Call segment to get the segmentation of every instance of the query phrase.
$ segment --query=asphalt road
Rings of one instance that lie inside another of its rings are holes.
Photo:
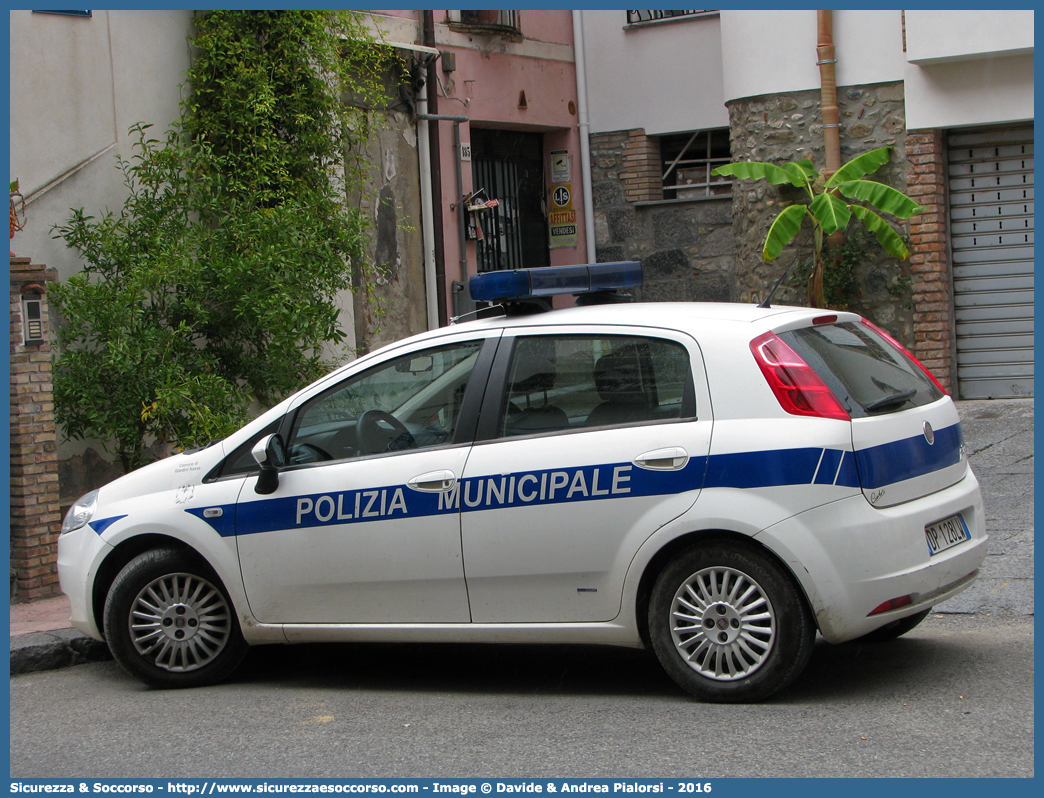
[[[11,678],[11,777],[594,777],[1033,777],[1033,620],[981,615],[934,615],[906,637],[888,644],[831,646],[820,642],[806,671],[793,688],[772,702],[750,706],[705,705],[689,699],[672,684],[649,653],[627,650],[562,646],[329,645],[255,648],[231,683],[196,691],[149,691],[108,662]]]
[[[1032,615],[1034,611],[1034,401],[1030,399],[959,402],[958,407],[971,464],[982,486],[987,529],[990,539],[988,556],[980,571],[980,577],[972,587],[936,608],[944,612],[971,613],[991,613]]]

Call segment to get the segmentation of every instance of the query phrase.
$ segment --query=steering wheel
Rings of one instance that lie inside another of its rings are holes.
[[[325,450],[312,444],[306,443],[299,443],[292,447],[290,454],[290,462],[295,465],[330,460],[334,459],[332,455]]]
[[[416,441],[406,426],[394,416],[386,411],[373,409],[366,411],[358,418],[355,428],[359,451],[363,454],[371,454],[389,451],[397,451],[416,447]],[[390,438],[387,431],[378,426],[381,421],[391,427],[395,435]]]

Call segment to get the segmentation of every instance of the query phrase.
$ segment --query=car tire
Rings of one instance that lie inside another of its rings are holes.
[[[792,683],[807,665],[817,632],[805,599],[789,574],[774,560],[751,545],[716,540],[687,549],[663,569],[653,587],[649,609],[649,631],[653,649],[665,670],[677,684],[697,698],[712,702],[744,703],[764,700]]]
[[[932,607],[921,612],[898,620],[877,629],[853,641],[861,643],[880,643],[892,641],[914,629],[931,613]]]
[[[115,659],[129,673],[153,688],[183,688],[210,685],[223,680],[239,665],[247,650],[232,602],[216,574],[194,553],[184,549],[164,548],[147,551],[131,560],[116,577],[107,595],[103,614],[105,637]]]

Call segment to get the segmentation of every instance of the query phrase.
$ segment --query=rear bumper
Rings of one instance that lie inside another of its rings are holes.
[[[863,636],[886,624],[936,605],[970,586],[987,553],[981,491],[971,470],[960,482],[931,495],[893,507],[873,509],[860,494],[802,513],[763,531],[755,537],[787,562],[809,599],[821,633],[829,642],[837,643]],[[960,512],[971,534],[971,539],[931,557],[925,538],[925,527]],[[910,603],[896,610],[869,616],[872,611],[886,601],[909,595]]]

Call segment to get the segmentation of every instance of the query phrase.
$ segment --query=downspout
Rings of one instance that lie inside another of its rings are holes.
[[[818,33],[817,52],[821,78],[821,114],[825,144],[826,168],[823,176],[827,179],[840,168],[839,113],[837,102],[836,69],[836,56],[833,38],[833,11],[817,11],[817,23]]]
[[[431,156],[429,144],[429,127],[427,117],[427,99],[424,93],[417,93],[417,122],[418,154],[420,165],[420,189],[421,215],[427,323],[427,329],[431,330],[440,326],[438,308],[438,288],[436,271],[434,229],[435,224],[432,197]],[[425,71],[430,71],[434,62],[429,62]]]
[[[459,223],[460,266],[462,285],[466,285],[468,277],[467,268],[466,231],[465,227],[464,198],[461,156],[460,123],[469,121],[469,117],[454,115],[432,114],[417,114],[417,120],[446,121],[454,122],[454,145],[456,152],[455,164],[456,168],[456,185],[458,202],[451,204],[451,210],[457,210]],[[459,312],[455,307],[455,313]]]
[[[841,167],[839,132],[840,127],[836,80],[836,53],[833,38],[833,11],[818,10],[817,15],[817,64],[820,68],[821,84],[821,115],[825,149],[825,169],[821,175],[825,181]],[[808,292],[811,305],[821,307],[825,305],[823,243],[820,238],[815,249],[818,254],[809,281]],[[829,237],[831,248],[836,250],[843,240],[843,234],[839,231]]]
[[[572,13],[578,110],[578,131],[580,139],[580,152],[584,215],[584,224],[586,248],[586,258],[589,263],[597,261],[596,252],[590,148],[590,135],[587,100],[585,46],[584,41],[582,11],[573,9]]]
[[[447,311],[446,288],[444,227],[444,213],[441,200],[442,194],[442,180],[440,134],[439,125],[427,125],[429,136],[428,147],[429,157],[432,152],[436,153],[436,157],[430,160],[430,172],[431,196],[433,204],[433,220],[435,275],[435,282],[439,327],[448,324],[449,315]],[[435,32],[434,13],[429,10],[421,11],[423,26],[423,44],[428,47],[435,48],[437,44]],[[431,80],[431,68],[429,68],[425,89],[427,101],[427,109],[434,114],[439,114],[438,96],[436,82]]]

